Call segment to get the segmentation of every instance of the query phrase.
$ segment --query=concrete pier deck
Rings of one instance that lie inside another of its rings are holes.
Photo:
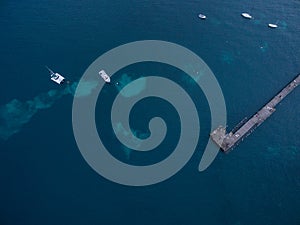
[[[219,146],[222,151],[228,152],[239,143],[252,132],[257,127],[265,121],[269,117],[275,112],[275,106],[278,104],[290,93],[299,85],[300,81],[300,73],[295,78],[276,95],[264,106],[256,113],[249,119],[243,123],[240,128],[236,129],[226,134],[226,127],[221,126],[216,129],[210,134],[210,138]]]

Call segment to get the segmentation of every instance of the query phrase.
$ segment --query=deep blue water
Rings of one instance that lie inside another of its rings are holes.
[[[297,89],[278,106],[276,113],[228,155],[220,154],[206,171],[199,173],[197,169],[210,129],[205,100],[201,91],[182,82],[189,93],[199,97],[199,114],[202,114],[200,143],[193,157],[179,173],[162,183],[145,187],[127,187],[106,180],[93,171],[80,154],[73,135],[72,126],[72,95],[67,94],[50,103],[48,108],[33,112],[34,116],[6,140],[0,140],[0,224],[131,224],[221,225],[300,224],[300,147],[299,90]],[[300,71],[300,2],[296,0],[288,1],[208,1],[98,1],[94,0],[82,1],[59,0],[23,1],[12,0],[0,2],[0,57],[1,63],[0,104],[2,108],[14,99],[24,102],[51,90],[63,91],[49,80],[44,64],[57,70],[73,81],[78,81],[86,69],[98,56],[115,47],[133,41],[154,39],[173,42],[188,48],[200,56],[213,71],[222,88],[226,102],[229,128],[234,127],[241,119],[254,113]],[[152,64],[125,67],[124,72],[131,74],[132,79],[155,72],[167,77],[175,70]],[[140,112],[160,113],[165,117],[169,116],[177,123],[171,124],[171,139],[177,137],[178,119],[171,106],[165,106],[165,110],[155,111],[156,105],[165,103],[152,101],[147,108],[136,109],[136,113]],[[144,159],[134,153],[129,157],[121,148],[120,152],[113,153],[123,161],[136,161]],[[161,154],[154,154],[150,160],[163,158],[170,153],[165,148],[172,147],[174,143],[164,143]],[[238,14],[247,10],[254,16],[254,20],[245,20]],[[139,118],[134,124],[143,134],[143,118]],[[0,129],[10,114],[1,112]],[[266,24],[275,22],[279,25],[278,29],[269,29]],[[201,21],[196,16],[201,12],[207,15],[207,20]],[[9,122],[19,123],[19,118],[9,117]],[[108,136],[112,134],[109,125],[106,130]],[[60,141],[53,142],[52,137],[59,137]],[[118,89],[112,89],[112,97]],[[29,110],[21,107],[19,112]],[[116,146],[116,141],[107,144]],[[122,72],[117,77],[121,78]]]

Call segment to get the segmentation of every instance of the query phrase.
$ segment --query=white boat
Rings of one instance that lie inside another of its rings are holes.
[[[252,16],[248,13],[242,13],[241,16],[247,19],[252,19]]]
[[[100,72],[99,70],[99,74],[106,83],[110,83],[110,81],[111,81],[109,76],[108,76],[104,70],[101,70]]]
[[[51,69],[46,66],[47,70],[50,72],[50,76],[51,80],[58,84],[60,84],[64,83],[65,79],[63,76],[58,73],[53,72]]]
[[[198,16],[199,18],[204,20],[205,18],[206,20],[206,16],[203,14],[199,14]]]
[[[275,24],[270,24],[272,23],[268,24],[268,27],[273,28],[277,28],[279,26]]]

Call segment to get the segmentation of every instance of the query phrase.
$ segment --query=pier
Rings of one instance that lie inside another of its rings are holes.
[[[249,119],[241,121],[233,130],[226,134],[226,127],[220,126],[216,129],[210,134],[210,138],[219,146],[222,151],[227,153],[236,146],[246,137],[251,133],[269,117],[275,112],[275,108],[277,104],[278,104],[290,93],[299,85],[300,81],[300,73],[295,78],[276,95],[265,105]]]

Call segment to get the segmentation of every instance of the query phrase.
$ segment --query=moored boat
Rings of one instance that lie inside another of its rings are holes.
[[[204,20],[205,18],[206,20],[206,16],[203,14],[199,14],[198,16],[199,18]]]
[[[241,16],[247,19],[252,19],[252,16],[248,13],[242,13]]]
[[[273,28],[277,28],[279,26],[275,24],[270,24],[272,23],[268,24],[268,27]]]

